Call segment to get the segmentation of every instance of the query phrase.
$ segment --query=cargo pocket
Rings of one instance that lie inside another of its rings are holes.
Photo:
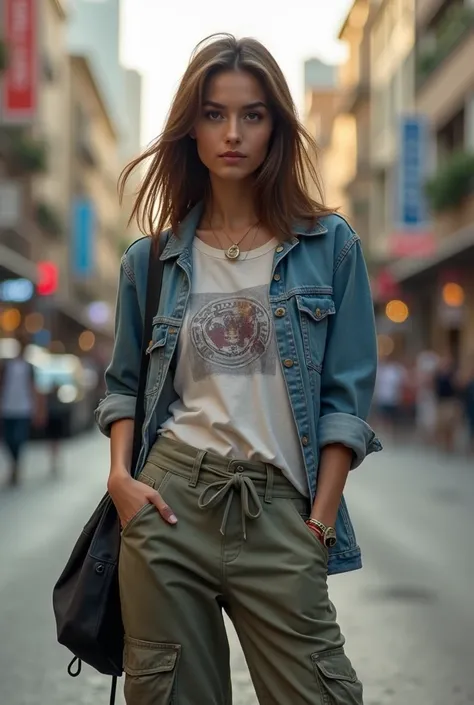
[[[343,648],[339,648],[321,653],[315,653],[311,656],[315,673],[321,693],[323,705],[363,705],[363,688],[350,661],[344,652]]]
[[[179,644],[151,642],[125,637],[124,660],[124,670],[126,674],[124,690],[127,705],[173,705],[178,660],[181,648]]]

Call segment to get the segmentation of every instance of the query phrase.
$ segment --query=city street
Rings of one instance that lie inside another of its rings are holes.
[[[360,542],[364,550],[365,569],[354,574],[330,578],[330,587],[347,640],[347,650],[365,685],[365,705],[467,705],[474,702],[474,509],[474,462],[466,460],[437,457],[433,451],[402,448],[373,456],[350,477],[347,496]],[[108,468],[108,442],[96,433],[66,444],[62,477],[57,482],[48,477],[46,450],[33,445],[28,455],[29,469],[22,488],[12,491],[0,488],[0,705],[108,705],[109,680],[87,669],[75,681],[65,673],[70,654],[56,644],[50,593],[82,525],[103,492]],[[257,705],[241,653],[231,630],[235,705]],[[4,478],[4,457],[0,454],[0,486]]]

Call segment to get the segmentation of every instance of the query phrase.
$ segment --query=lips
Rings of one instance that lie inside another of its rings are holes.
[[[245,158],[245,155],[237,151],[228,151],[220,155],[223,158]]]

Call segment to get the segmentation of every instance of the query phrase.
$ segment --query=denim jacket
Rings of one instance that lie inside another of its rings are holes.
[[[374,388],[377,358],[373,307],[366,268],[358,236],[341,216],[331,215],[322,218],[314,228],[294,226],[292,238],[276,247],[269,296],[280,360],[299,437],[311,500],[315,497],[320,451],[327,444],[341,443],[353,450],[353,468],[359,466],[367,454],[382,448],[366,421]],[[137,471],[141,470],[161,425],[169,416],[169,406],[176,399],[170,367],[176,348],[190,292],[192,272],[192,242],[203,209],[200,203],[188,215],[180,226],[179,236],[169,235],[161,257],[164,262],[162,296],[153,324],[152,338],[147,351],[150,356],[145,398],[146,409],[142,445]],[[96,420],[103,433],[109,435],[111,424],[120,419],[134,417],[140,362],[150,238],[142,238],[130,246],[122,258],[116,316],[116,337],[112,360],[106,372],[107,393],[96,410]],[[345,502],[342,497],[336,524],[338,542],[329,555],[328,573],[340,573],[361,568],[361,554]]]

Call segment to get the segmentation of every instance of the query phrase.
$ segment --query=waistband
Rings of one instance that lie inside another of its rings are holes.
[[[151,449],[147,462],[167,471],[187,479],[189,487],[196,487],[199,483],[204,485],[198,500],[198,507],[202,510],[210,510],[225,502],[225,507],[220,532],[224,536],[233,499],[237,492],[240,496],[241,518],[243,537],[247,539],[246,524],[247,519],[255,520],[260,517],[262,511],[261,496],[265,503],[271,503],[273,498],[299,498],[303,497],[275,466],[266,463],[229,459],[214,453],[198,449],[166,437],[160,437]]]
[[[264,497],[265,502],[271,502],[272,497],[300,499],[304,497],[283,474],[280,469],[273,465],[268,463],[238,459],[231,459],[212,452],[201,450],[181,442],[166,437],[160,436],[150,450],[147,461],[166,471],[179,475],[189,480],[190,486],[195,486],[199,483],[212,484],[220,477],[224,480],[229,480],[233,476],[243,476],[252,481],[258,495]]]

